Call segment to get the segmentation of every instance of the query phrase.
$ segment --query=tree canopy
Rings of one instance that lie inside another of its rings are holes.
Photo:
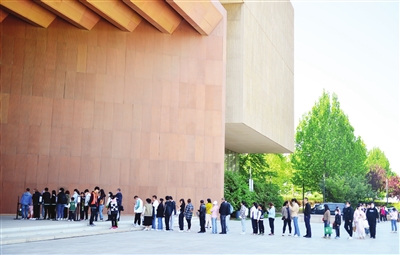
[[[365,177],[367,170],[364,164],[366,157],[366,147],[361,138],[354,135],[354,129],[351,125],[348,118],[341,109],[337,96],[334,93],[331,97],[325,90],[322,95],[312,108],[311,111],[304,115],[296,130],[295,141],[295,151],[291,156],[291,160],[294,170],[293,183],[300,186],[304,184],[306,191],[318,191],[322,193],[323,189],[321,185],[325,179],[325,184],[329,182],[329,178],[337,179],[337,176],[343,176],[348,175]],[[326,189],[329,186],[324,185]]]
[[[366,167],[369,169],[372,167],[378,166],[383,169],[385,170],[385,176],[393,176],[395,175],[391,170],[389,161],[386,156],[384,152],[380,149],[376,147],[373,147],[367,154],[367,158],[365,162]]]

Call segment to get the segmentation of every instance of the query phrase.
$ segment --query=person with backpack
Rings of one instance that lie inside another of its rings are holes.
[[[247,217],[249,213],[249,209],[246,207],[246,203],[247,202],[243,201],[242,200],[241,205],[239,217],[241,220],[242,231],[241,233],[243,236],[246,232],[245,224]]]
[[[335,239],[339,239],[340,237],[340,230],[341,220],[340,211],[341,210],[337,209],[335,211],[335,219],[333,225],[334,230],[335,228],[336,235]]]
[[[57,219],[55,220],[62,220],[64,217],[64,210],[65,206],[67,203],[67,198],[64,192],[64,188],[60,188],[59,191],[59,192],[57,195],[56,209],[57,211]]]
[[[92,192],[90,197],[89,202],[88,204],[91,210],[90,220],[89,222],[89,226],[93,227],[95,226],[93,222],[94,222],[94,219],[98,211],[99,203],[99,198],[98,200],[99,195],[99,191],[100,189],[97,185]]]

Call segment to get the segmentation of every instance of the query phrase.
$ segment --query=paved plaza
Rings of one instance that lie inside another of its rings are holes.
[[[312,239],[288,237],[282,237],[282,222],[278,217],[275,221],[275,236],[251,236],[251,223],[247,220],[247,235],[241,235],[241,225],[239,221],[232,220],[229,222],[231,231],[228,235],[211,234],[210,231],[204,234],[198,234],[198,221],[194,220],[191,233],[179,233],[176,218],[173,231],[169,232],[161,231],[142,231],[132,226],[133,215],[123,217],[120,230],[109,230],[110,222],[99,222],[96,227],[88,227],[86,222],[14,221],[11,216],[2,218],[2,241],[1,254],[399,254],[399,234],[390,233],[390,222],[379,223],[377,227],[377,239],[354,240],[348,240],[345,231],[341,228],[342,238],[337,240],[333,239],[323,239],[323,224],[318,222],[319,216],[314,216],[312,224]],[[13,243],[18,237],[25,236],[26,240],[41,240],[45,241]],[[303,236],[305,230],[303,222],[298,222]],[[268,221],[265,221],[265,233],[269,233]],[[52,240],[44,240],[49,236],[54,236]],[[10,244],[3,244],[8,240]],[[25,227],[30,231],[24,231]]]

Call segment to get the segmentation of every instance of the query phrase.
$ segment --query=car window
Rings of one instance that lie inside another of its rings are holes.
[[[324,210],[324,205],[321,204],[317,206],[317,210]]]

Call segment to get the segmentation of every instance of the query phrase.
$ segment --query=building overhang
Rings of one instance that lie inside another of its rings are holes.
[[[292,151],[280,145],[279,143],[275,142],[264,135],[243,123],[225,123],[225,148],[240,153],[291,153]]]

